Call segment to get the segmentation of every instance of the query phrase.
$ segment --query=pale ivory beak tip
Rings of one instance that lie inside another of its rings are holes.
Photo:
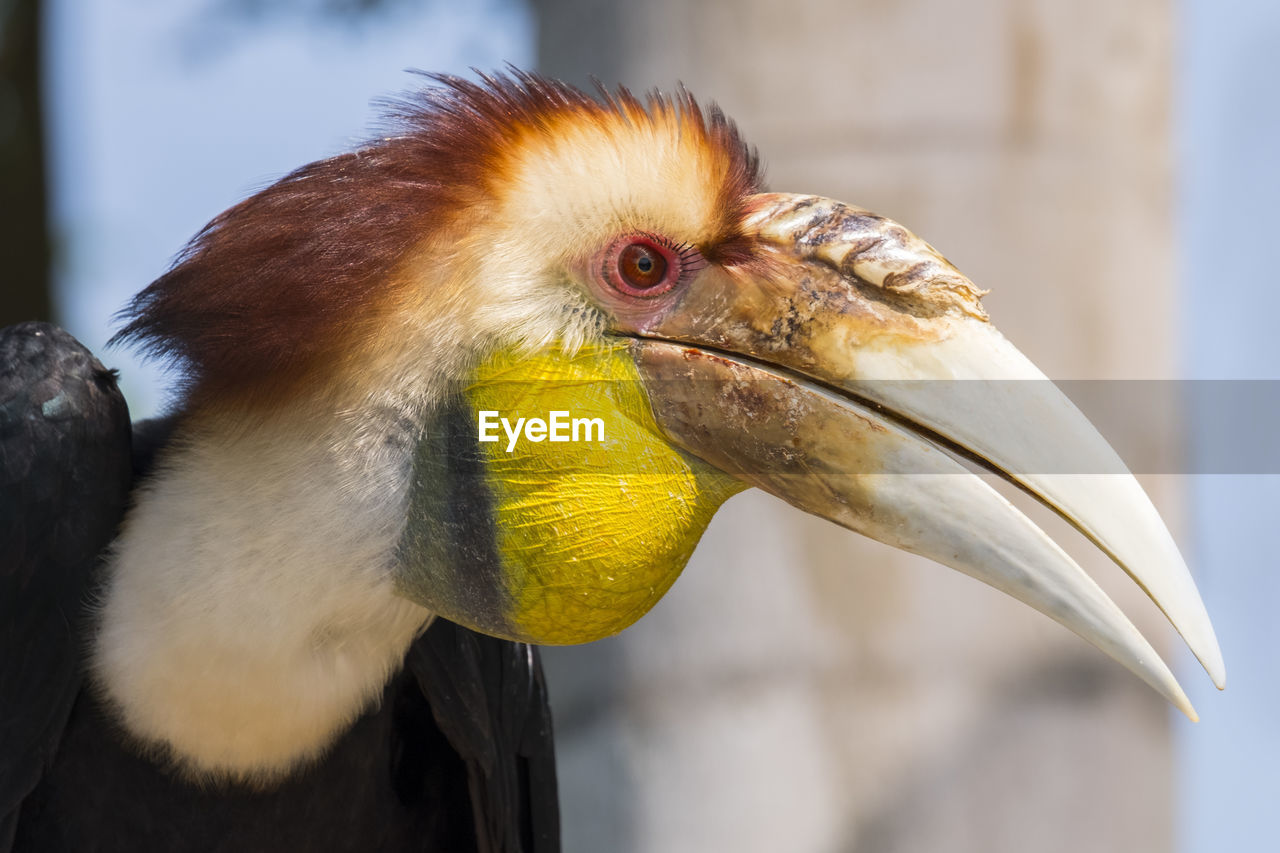
[[[1205,622],[1207,626],[1207,636],[1199,642],[1194,643],[1188,642],[1188,645],[1216,688],[1221,691],[1226,688],[1226,676],[1224,659],[1216,637],[1205,615]]]

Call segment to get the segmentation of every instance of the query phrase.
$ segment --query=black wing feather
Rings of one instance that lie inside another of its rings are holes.
[[[466,764],[478,847],[482,853],[549,853],[560,850],[559,818],[551,719],[539,654],[535,647],[482,635],[443,620],[438,620],[411,647],[405,663],[428,701],[438,727]]]
[[[82,622],[100,552],[113,537],[124,512],[130,483],[130,426],[127,407],[112,374],[67,332],[46,323],[25,323],[0,330],[0,852],[9,850],[22,801],[36,785],[54,756],[81,680]]]

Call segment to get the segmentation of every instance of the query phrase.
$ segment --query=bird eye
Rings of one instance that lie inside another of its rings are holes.
[[[648,290],[662,283],[667,269],[666,260],[652,247],[643,243],[631,243],[622,250],[618,259],[618,271],[627,284],[638,290]]]
[[[630,297],[649,298],[668,292],[683,280],[696,267],[692,262],[698,253],[690,247],[677,246],[660,237],[633,234],[617,240],[605,253],[603,276],[616,291]]]

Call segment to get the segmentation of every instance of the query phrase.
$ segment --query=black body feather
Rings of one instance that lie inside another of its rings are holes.
[[[404,668],[387,684],[380,704],[364,714],[322,759],[269,791],[191,783],[141,755],[81,680],[90,627],[87,617],[100,555],[123,517],[129,488],[147,470],[170,425],[162,421],[140,422],[132,449],[127,409],[111,375],[70,335],[46,324],[25,324],[0,331],[0,726],[0,851],[457,851],[543,853],[560,849],[550,711],[536,648],[487,637],[438,619],[411,647]]]

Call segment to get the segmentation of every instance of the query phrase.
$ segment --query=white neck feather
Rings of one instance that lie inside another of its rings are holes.
[[[186,771],[265,782],[320,754],[376,697],[431,614],[394,594],[393,555],[402,529],[414,433],[411,416],[391,409],[324,418],[298,417],[293,423],[254,430],[223,423],[198,422],[166,450],[153,477],[139,492],[112,554],[93,662],[95,679],[131,734],[170,753]]]
[[[598,332],[599,319],[553,275],[530,280],[525,254],[493,251],[481,234],[471,236],[469,261],[454,264],[467,275],[441,283],[438,262],[413,267],[419,302],[405,302],[358,351],[344,352],[342,375],[330,377],[307,403],[254,420],[210,413],[186,425],[140,490],[112,551],[92,663],[95,680],[132,735],[170,754],[187,772],[269,783],[322,752],[376,697],[432,614],[395,594],[395,551],[405,523],[414,452],[421,423],[443,389],[491,345],[539,347],[555,342],[570,350]]]

